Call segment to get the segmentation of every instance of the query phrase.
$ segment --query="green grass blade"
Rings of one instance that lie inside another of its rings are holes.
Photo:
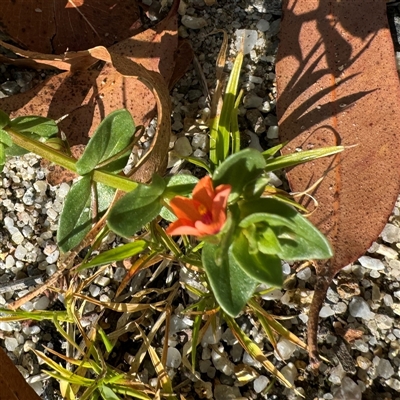
[[[242,97],[244,93],[244,92],[242,89],[236,99],[231,119],[231,124],[232,146],[232,154],[240,151],[240,134],[238,120],[238,111]]]
[[[216,143],[216,156],[218,163],[217,165],[222,162],[228,157],[229,153],[231,130],[231,120],[235,105],[235,101],[239,80],[241,67],[243,62],[243,53],[239,52],[234,63],[225,92],[217,134]]]
[[[333,155],[342,152],[345,148],[345,146],[334,146],[330,147],[325,147],[317,149],[303,151],[277,157],[273,159],[267,159],[266,162],[267,165],[265,169],[267,172],[285,168],[308,162],[319,158]]]

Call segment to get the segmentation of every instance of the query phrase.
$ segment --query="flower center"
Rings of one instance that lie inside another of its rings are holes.
[[[197,209],[202,218],[201,219],[202,222],[206,224],[211,224],[212,222],[212,214],[207,209],[207,207],[202,204],[200,204]]]

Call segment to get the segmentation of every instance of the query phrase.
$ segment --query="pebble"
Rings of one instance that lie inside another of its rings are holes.
[[[231,376],[234,372],[234,365],[226,356],[222,356],[219,352],[214,351],[216,350],[212,350],[211,355],[212,362],[215,368],[219,371],[226,375]],[[223,350],[223,348],[220,349]]]
[[[50,302],[47,296],[42,296],[41,297],[33,302],[33,308],[37,310],[46,310],[48,307]]]
[[[285,366],[280,370],[280,371],[289,382],[294,386],[295,382],[298,376],[298,372],[296,367],[295,366],[292,362],[290,362]]]
[[[400,242],[400,228],[394,225],[389,223],[390,224],[386,224],[381,234],[382,239],[386,242],[389,243],[395,243]]]
[[[277,346],[277,350],[275,353],[276,356],[284,360],[288,360],[293,354],[297,348],[297,346],[290,341],[284,338],[282,338],[278,341]]]
[[[195,17],[187,15],[184,15],[181,20],[182,24],[187,28],[192,29],[196,29],[194,30],[200,29],[206,26],[207,26],[207,21],[203,18],[199,17]]]
[[[268,31],[270,27],[270,23],[264,19],[261,19],[257,22],[256,27],[259,31],[264,32]]]
[[[261,393],[268,385],[270,381],[269,381],[268,377],[264,376],[265,375],[260,375],[259,377],[254,380],[253,385],[254,391],[257,393]]]
[[[381,358],[375,357],[373,361],[373,362],[376,366],[376,371],[377,375],[385,379],[389,379],[395,372],[389,360],[388,360]]]
[[[267,138],[270,139],[277,139],[279,136],[279,130],[278,126],[270,126],[268,129],[267,134]]]
[[[96,297],[100,294],[101,288],[100,290],[99,286],[91,284],[89,287],[89,291],[92,297]]]
[[[6,337],[4,341],[4,344],[7,350],[11,352],[12,352],[17,348],[19,344],[17,340],[18,339],[16,339],[12,337]]]
[[[253,93],[248,93],[250,94],[246,94],[243,98],[243,104],[246,109],[255,108],[261,107],[263,103],[263,99],[255,94]]]
[[[94,283],[102,287],[105,287],[109,285],[111,281],[111,279],[109,277],[105,276],[98,276],[94,281]]]
[[[230,386],[226,385],[216,384],[214,390],[214,400],[232,400],[241,399],[241,394],[239,388],[235,386]]]
[[[367,256],[363,256],[358,259],[358,260],[363,267],[371,269],[378,270],[384,269],[384,265],[381,260]]]
[[[14,255],[16,259],[20,260],[24,260],[27,254],[27,250],[24,246],[20,245],[18,245],[15,251]]]
[[[235,46],[237,51],[241,50],[243,45],[243,54],[245,55],[249,54],[256,44],[258,39],[258,34],[256,30],[242,29],[238,29],[235,33],[236,37]]]
[[[172,368],[178,368],[180,365],[182,361],[182,359],[181,352],[177,349],[173,347],[168,347],[167,353],[166,366]]]
[[[350,315],[356,318],[362,318],[368,320],[372,318],[373,317],[373,313],[372,313],[368,304],[363,298],[359,297],[353,297],[350,302],[349,307],[349,309]]]
[[[349,377],[345,376],[341,381],[341,385],[332,392],[333,400],[362,400],[362,392],[359,386]]]
[[[330,306],[326,305],[321,308],[319,315],[322,318],[327,318],[335,314],[334,310],[330,307]]]
[[[174,146],[174,150],[181,156],[186,157],[191,155],[193,151],[192,147],[187,137],[185,136],[184,136],[177,139]]]

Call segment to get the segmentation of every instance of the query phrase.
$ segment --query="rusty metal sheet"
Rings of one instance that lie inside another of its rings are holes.
[[[387,25],[385,3],[381,0],[324,1],[314,0],[284,0],[279,49],[276,68],[278,96],[277,107],[281,141],[289,141],[284,153],[335,145],[355,146],[347,149],[339,155],[298,166],[287,172],[292,191],[303,192],[324,175],[324,181],[310,193],[320,204],[309,219],[331,240],[335,255],[329,262],[317,264],[318,281],[309,319],[309,345],[311,361],[317,363],[316,334],[319,310],[334,275],[342,268],[360,257],[380,234],[391,212],[400,189],[400,90],[391,37]],[[314,205],[310,198],[304,197],[301,203],[312,210]]]

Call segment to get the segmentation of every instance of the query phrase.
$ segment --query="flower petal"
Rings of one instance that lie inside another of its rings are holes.
[[[192,221],[181,219],[179,219],[170,224],[166,230],[166,233],[171,236],[174,235],[189,235],[200,236],[201,234],[193,225]]]
[[[181,196],[177,196],[171,199],[169,204],[172,209],[174,213],[179,219],[183,219],[192,221],[193,223],[197,220],[201,219],[201,215],[198,210],[199,204],[193,200]]]
[[[204,205],[209,212],[212,208],[212,204],[214,196],[214,190],[211,178],[207,175],[198,182],[193,190],[193,199]]]
[[[216,195],[213,200],[212,211],[212,218],[213,222],[221,225],[220,227],[221,229],[226,220],[226,209],[228,200],[231,190],[231,185],[219,185],[216,189]]]
[[[217,234],[221,229],[222,225],[218,223],[206,224],[201,221],[197,221],[196,220],[195,227],[198,232],[197,236],[204,236]]]

